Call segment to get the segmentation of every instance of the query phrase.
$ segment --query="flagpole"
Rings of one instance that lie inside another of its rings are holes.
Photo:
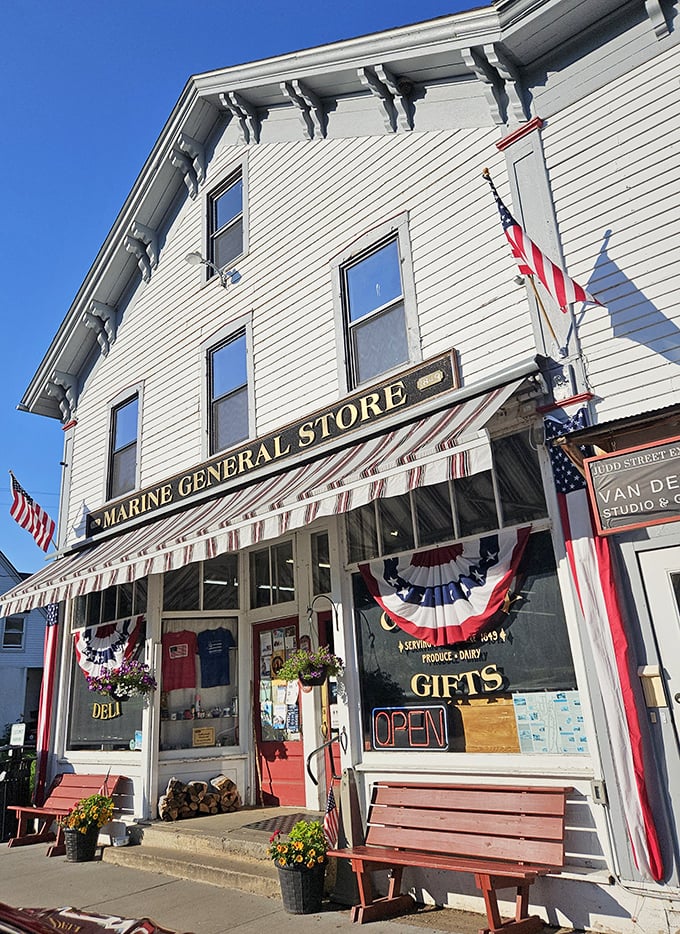
[[[552,337],[556,344],[560,345],[557,337],[536,286],[533,276],[528,276],[535,297],[539,308],[551,333]]]

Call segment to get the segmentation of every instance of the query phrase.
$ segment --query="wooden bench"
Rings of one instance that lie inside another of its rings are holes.
[[[16,813],[18,822],[16,835],[7,842],[9,847],[56,841],[47,850],[47,856],[65,855],[65,846],[62,827],[58,826],[55,834],[51,827],[59,817],[66,816],[80,799],[98,793],[113,795],[122,777],[118,776],[98,774],[78,775],[73,773],[62,773],[56,777],[42,806],[8,806]],[[39,822],[37,832],[28,833],[28,825],[33,819]]]
[[[571,788],[483,786],[459,786],[413,783],[378,782],[373,788],[365,845],[329,851],[329,856],[348,859],[356,876],[360,901],[351,911],[351,920],[360,923],[397,916],[415,908],[414,898],[400,892],[403,867],[456,871],[473,875],[477,886],[483,894],[489,927],[482,929],[485,934],[528,934],[541,930],[544,924],[539,916],[528,916],[529,888],[537,877],[560,868],[564,860],[564,819],[566,798]],[[502,921],[495,890],[516,887],[516,906],[514,919]],[[387,896],[375,898],[370,876],[373,871],[390,869]]]

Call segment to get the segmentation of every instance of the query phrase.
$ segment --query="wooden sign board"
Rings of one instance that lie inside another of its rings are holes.
[[[680,520],[680,438],[676,437],[591,458],[585,458],[584,464],[589,495],[595,516],[598,534],[605,535]]]

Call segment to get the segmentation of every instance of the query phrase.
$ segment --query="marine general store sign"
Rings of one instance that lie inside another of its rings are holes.
[[[335,406],[309,415],[277,432],[268,434],[246,445],[222,454],[152,487],[147,488],[88,515],[87,536],[118,527],[141,517],[152,517],[158,510],[188,502],[209,494],[240,479],[244,480],[263,468],[301,456],[309,451],[378,422],[400,410],[405,410],[457,387],[458,381],[453,354],[446,354],[361,393],[351,395]]]
[[[584,462],[589,493],[594,508],[598,534],[604,535],[656,524],[680,520],[680,437],[593,458],[587,458]]]

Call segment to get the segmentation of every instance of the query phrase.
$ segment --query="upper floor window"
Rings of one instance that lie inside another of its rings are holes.
[[[338,261],[338,281],[347,364],[347,380],[350,388],[374,380],[381,375],[402,365],[414,362],[419,356],[415,304],[406,218],[385,227],[370,239],[364,238]]]
[[[224,450],[249,437],[249,405],[246,330],[241,330],[208,352],[209,392],[209,418],[210,450],[211,454]]]
[[[25,621],[23,616],[9,616],[4,621],[2,645],[2,649],[23,649]]]
[[[243,178],[240,170],[237,175],[232,177],[226,185],[210,197],[209,204],[209,259],[218,269],[223,270],[244,252]]]
[[[111,424],[109,465],[107,498],[115,498],[135,488],[137,481],[137,453],[139,398],[136,394],[113,408],[111,414]]]

